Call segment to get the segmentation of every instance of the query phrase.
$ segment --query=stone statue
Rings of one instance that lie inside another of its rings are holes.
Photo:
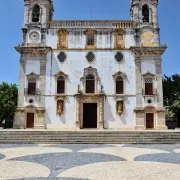
[[[117,113],[121,115],[123,112],[123,101],[119,101],[117,104]]]
[[[63,113],[63,102],[62,101],[58,101],[57,104],[57,114],[62,115]]]

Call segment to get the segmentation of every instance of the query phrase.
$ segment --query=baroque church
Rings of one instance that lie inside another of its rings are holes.
[[[131,20],[53,20],[53,0],[24,0],[25,7],[23,31],[23,41],[20,45],[15,47],[16,51],[20,54],[20,67],[18,97],[18,105],[15,115],[14,128],[24,129],[28,128],[41,129],[96,129],[136,130],[157,129],[166,129],[165,120],[165,110],[163,106],[162,67],[162,55],[168,46],[160,44],[160,31],[158,20],[158,0],[131,0],[131,5],[130,10]]]

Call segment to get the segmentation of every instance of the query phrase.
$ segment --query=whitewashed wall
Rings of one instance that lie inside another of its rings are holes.
[[[82,48],[80,49],[85,48],[86,44],[86,36],[84,33],[84,31],[80,31],[80,30],[77,32],[71,31],[69,32],[68,41],[68,48],[71,49],[76,48],[74,49]],[[114,48],[114,37],[113,32],[109,31],[102,31],[104,32],[99,31],[96,36],[96,47],[101,49],[110,48]],[[57,49],[58,40],[57,35],[57,30],[49,30],[48,34],[47,35],[47,46],[51,46],[53,49]],[[128,48],[135,45],[134,34],[135,33],[131,30],[126,30],[125,43],[125,48]]]
[[[98,74],[101,80],[101,83],[98,85],[100,90],[100,84],[104,86],[104,90],[107,96],[105,103],[105,126],[108,128],[114,128],[112,127],[121,128],[133,128],[135,123],[134,110],[136,104],[135,99],[136,87],[135,82],[135,66],[134,59],[130,51],[124,51],[124,60],[121,64],[117,63],[114,57],[117,51],[94,51],[96,58],[92,64],[88,63],[85,57],[88,51],[67,50],[63,52],[67,53],[67,58],[64,63],[60,63],[57,57],[59,51],[54,49],[52,59],[50,54],[48,55],[46,85],[46,93],[48,96],[45,101],[46,103],[46,122],[48,128],[68,128],[75,127],[76,117],[76,101],[73,95],[77,93],[78,84],[81,84],[80,78],[83,76],[84,68],[91,66],[97,68]],[[125,100],[125,113],[120,117],[116,115],[116,100],[112,97],[115,93],[115,87],[114,80],[112,75],[118,72],[120,71],[126,74],[127,78],[125,86],[125,94],[128,96]],[[65,102],[65,112],[63,116],[59,117],[56,113],[56,102],[54,96],[56,92],[56,83],[54,75],[61,71],[68,75],[66,86],[66,94],[69,96]]]

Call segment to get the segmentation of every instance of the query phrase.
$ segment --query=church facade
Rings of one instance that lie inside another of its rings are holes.
[[[53,20],[53,14],[54,10],[52,0],[24,0],[25,4],[24,22],[23,29],[23,43],[15,48],[20,55],[20,69],[18,97],[18,105],[15,116],[14,124],[14,128],[57,129],[84,129],[88,128],[103,129],[127,129],[131,130],[160,129],[166,129],[165,122],[165,110],[163,106],[162,67],[162,55],[168,46],[161,45],[160,40],[158,18],[158,0],[131,0],[131,20],[103,20],[79,21]]]

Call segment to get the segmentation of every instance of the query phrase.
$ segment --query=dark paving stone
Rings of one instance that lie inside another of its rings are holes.
[[[18,178],[14,179],[8,179],[11,180],[91,180],[89,179],[75,178],[48,178],[50,177],[46,178],[40,178],[36,177],[38,178],[24,178],[16,179]]]
[[[123,145],[122,147],[126,147],[141,148],[152,149],[161,150],[169,152],[172,152],[176,149],[180,149],[180,144],[131,144],[127,145]]]
[[[161,154],[151,154],[143,155],[139,156],[134,159],[136,161],[142,161],[153,162],[168,163],[176,164],[180,164],[180,154],[178,153],[163,153]]]
[[[54,145],[48,145],[44,147],[49,147],[64,148],[71,149],[71,150],[76,152],[79,151],[86,149],[97,148],[113,147],[114,147],[113,145],[109,145],[97,144],[56,144]]]
[[[27,147],[39,147],[39,145],[37,144],[0,144],[0,149],[10,148],[14,148]]]
[[[64,171],[65,171],[74,167],[91,164],[94,163],[104,162],[119,161],[126,161],[126,160],[120,157],[109,155],[100,154],[92,153],[87,153],[75,152],[71,153],[68,152],[64,153],[50,153],[46,154],[34,155],[22,157],[12,159],[10,160],[17,161],[22,161],[29,162],[38,163],[47,167],[50,169],[50,176],[47,178],[54,178]]]
[[[4,154],[0,154],[0,160],[4,159],[6,156]]]

